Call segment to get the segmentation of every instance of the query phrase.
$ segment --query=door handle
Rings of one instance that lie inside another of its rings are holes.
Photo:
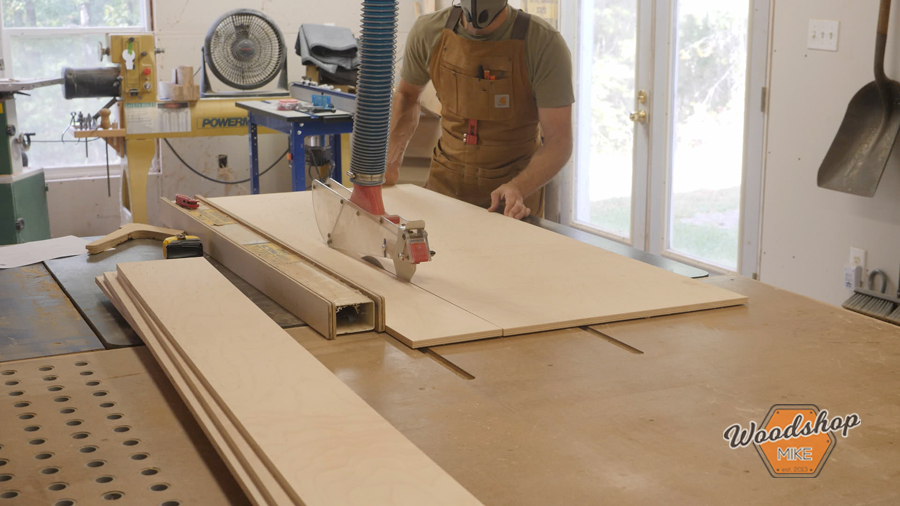
[[[630,120],[636,123],[644,124],[647,120],[647,113],[644,109],[640,111],[636,112],[630,114]]]

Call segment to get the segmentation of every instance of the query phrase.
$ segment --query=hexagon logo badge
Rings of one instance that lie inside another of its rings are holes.
[[[761,425],[771,438],[780,434],[785,438],[775,441],[770,440],[760,444],[754,442],[754,446],[773,477],[790,478],[814,478],[818,476],[836,444],[836,437],[829,429],[806,436],[799,435],[803,427],[809,425],[816,427],[816,421],[827,420],[827,411],[820,411],[816,405],[774,405]],[[818,416],[823,413],[826,417]],[[792,435],[796,437],[784,437]],[[825,428],[829,427],[826,423]]]
[[[723,437],[732,449],[744,448],[753,445],[770,473],[774,478],[814,478],[818,476],[836,445],[837,433],[844,438],[848,437],[849,431],[859,426],[861,421],[857,413],[829,418],[828,410],[820,410],[816,405],[776,405],[771,408],[763,422],[758,425],[750,421],[749,428],[744,428],[739,424],[732,425],[723,433]]]

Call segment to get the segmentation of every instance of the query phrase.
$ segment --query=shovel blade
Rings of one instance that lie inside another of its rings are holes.
[[[870,197],[874,195],[894,146],[900,127],[900,83],[889,81],[891,102],[885,104],[875,82],[870,83],[861,89],[852,99],[839,130],[818,172],[818,186],[824,188],[861,196]]]

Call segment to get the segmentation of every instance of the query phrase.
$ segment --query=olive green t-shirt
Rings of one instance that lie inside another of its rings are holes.
[[[527,65],[529,78],[538,108],[550,108],[567,106],[574,103],[571,54],[561,34],[544,20],[536,16],[532,16],[525,39]],[[410,31],[406,45],[401,75],[402,79],[413,85],[422,86],[430,81],[429,65],[432,54],[450,15],[451,7],[419,17]],[[495,31],[485,36],[472,36],[458,22],[455,32],[459,36],[474,40],[494,41],[510,39],[514,22],[520,10],[507,7],[510,12],[503,24]]]

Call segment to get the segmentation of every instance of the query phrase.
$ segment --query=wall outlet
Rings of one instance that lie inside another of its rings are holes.
[[[860,248],[851,247],[850,251],[849,264],[851,266],[860,266],[865,273],[866,267],[866,263],[867,251]]]
[[[854,266],[845,266],[844,273],[844,286],[846,289],[853,290],[862,286],[862,267],[858,265]]]
[[[838,52],[839,30],[840,23],[836,21],[810,19],[809,24],[807,46],[809,49]]]

